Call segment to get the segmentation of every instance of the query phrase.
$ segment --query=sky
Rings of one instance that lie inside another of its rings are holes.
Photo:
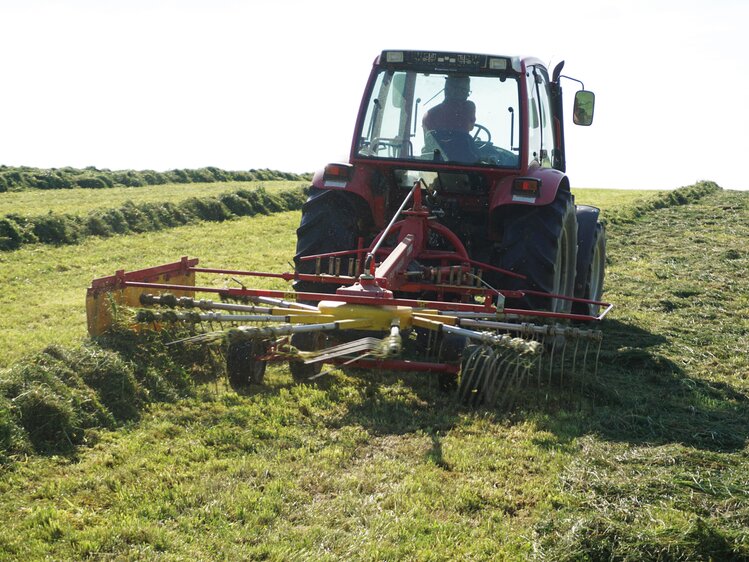
[[[577,127],[566,121],[567,173],[573,187],[670,189],[710,179],[726,189],[749,189],[745,158],[749,158],[749,40],[746,28],[749,12],[748,0],[537,0],[531,3],[504,0],[445,2],[306,0],[0,0],[0,165],[17,166],[163,170],[212,166],[230,170],[268,168],[291,172],[313,172],[328,163],[347,159],[363,90],[375,57],[384,49],[415,49],[535,56],[552,66],[565,59],[564,74],[577,78],[597,95],[593,126]],[[575,83],[566,82],[566,116],[570,116]]]

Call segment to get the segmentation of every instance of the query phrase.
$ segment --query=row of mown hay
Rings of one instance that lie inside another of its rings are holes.
[[[92,167],[81,169],[72,168],[42,169],[30,167],[14,167],[0,166],[0,192],[11,191],[21,191],[31,189],[61,189],[84,188],[97,189],[115,187],[133,187],[179,183],[206,183],[219,182],[287,180],[298,181],[309,180],[309,174],[297,174],[272,170],[227,171],[212,167],[196,169],[187,169],[158,172],[150,170],[139,171],[131,170],[114,171]]]
[[[167,347],[165,343],[176,336],[163,332],[145,332],[138,334],[120,328],[99,339],[76,348],[50,347],[0,373],[0,463],[23,454],[70,452],[93,438],[98,430],[115,428],[122,423],[138,419],[144,405],[154,402],[174,401],[193,394],[197,382],[213,379],[223,371],[219,357],[206,348]]]
[[[240,190],[223,194],[216,197],[192,198],[176,203],[138,203],[128,202],[118,208],[94,211],[84,216],[51,213],[44,215],[26,217],[13,214],[0,218],[0,251],[16,250],[25,244],[40,243],[59,245],[75,244],[90,236],[108,237],[114,235],[154,231],[201,221],[222,221],[240,216],[248,216],[300,209],[306,198],[305,190],[301,187],[275,192],[269,192],[262,188],[254,190]]]
[[[712,193],[722,189],[717,183],[710,181],[701,181],[692,185],[682,187],[636,203],[607,211],[603,220],[607,223],[614,224],[630,223],[653,210],[692,203]]]

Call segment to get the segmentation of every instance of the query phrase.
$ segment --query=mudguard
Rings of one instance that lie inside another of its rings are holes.
[[[534,200],[529,200],[526,198],[519,198],[513,195],[512,188],[513,182],[518,176],[509,176],[502,178],[495,183],[492,191],[489,208],[490,212],[499,207],[505,205],[529,205],[538,206],[547,205],[554,201],[558,190],[563,183],[568,185],[568,181],[564,173],[551,168],[531,168],[524,177],[536,178],[541,181],[540,192],[538,197]]]

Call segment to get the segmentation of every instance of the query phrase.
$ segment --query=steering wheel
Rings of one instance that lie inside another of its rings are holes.
[[[472,140],[481,148],[485,146],[491,142],[492,137],[490,132],[488,128],[478,123],[474,123],[474,131],[472,134]],[[482,132],[486,133],[487,139],[485,140],[479,138]]]

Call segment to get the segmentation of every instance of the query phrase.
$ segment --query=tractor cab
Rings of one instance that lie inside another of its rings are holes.
[[[561,121],[561,89],[549,76],[545,67],[539,60],[514,57],[410,51],[384,51],[376,62],[363,103],[352,156],[357,159],[397,160],[422,164],[442,164],[524,171],[534,167],[564,169],[564,148]],[[592,98],[579,99],[586,104],[578,108],[576,95],[575,122],[588,125],[592,119]]]
[[[520,114],[518,76],[505,74],[489,76],[464,72],[431,72],[382,68],[378,73],[367,104],[367,110],[357,148],[357,155],[368,157],[495,166],[517,168],[519,164],[519,143],[517,121]]]

